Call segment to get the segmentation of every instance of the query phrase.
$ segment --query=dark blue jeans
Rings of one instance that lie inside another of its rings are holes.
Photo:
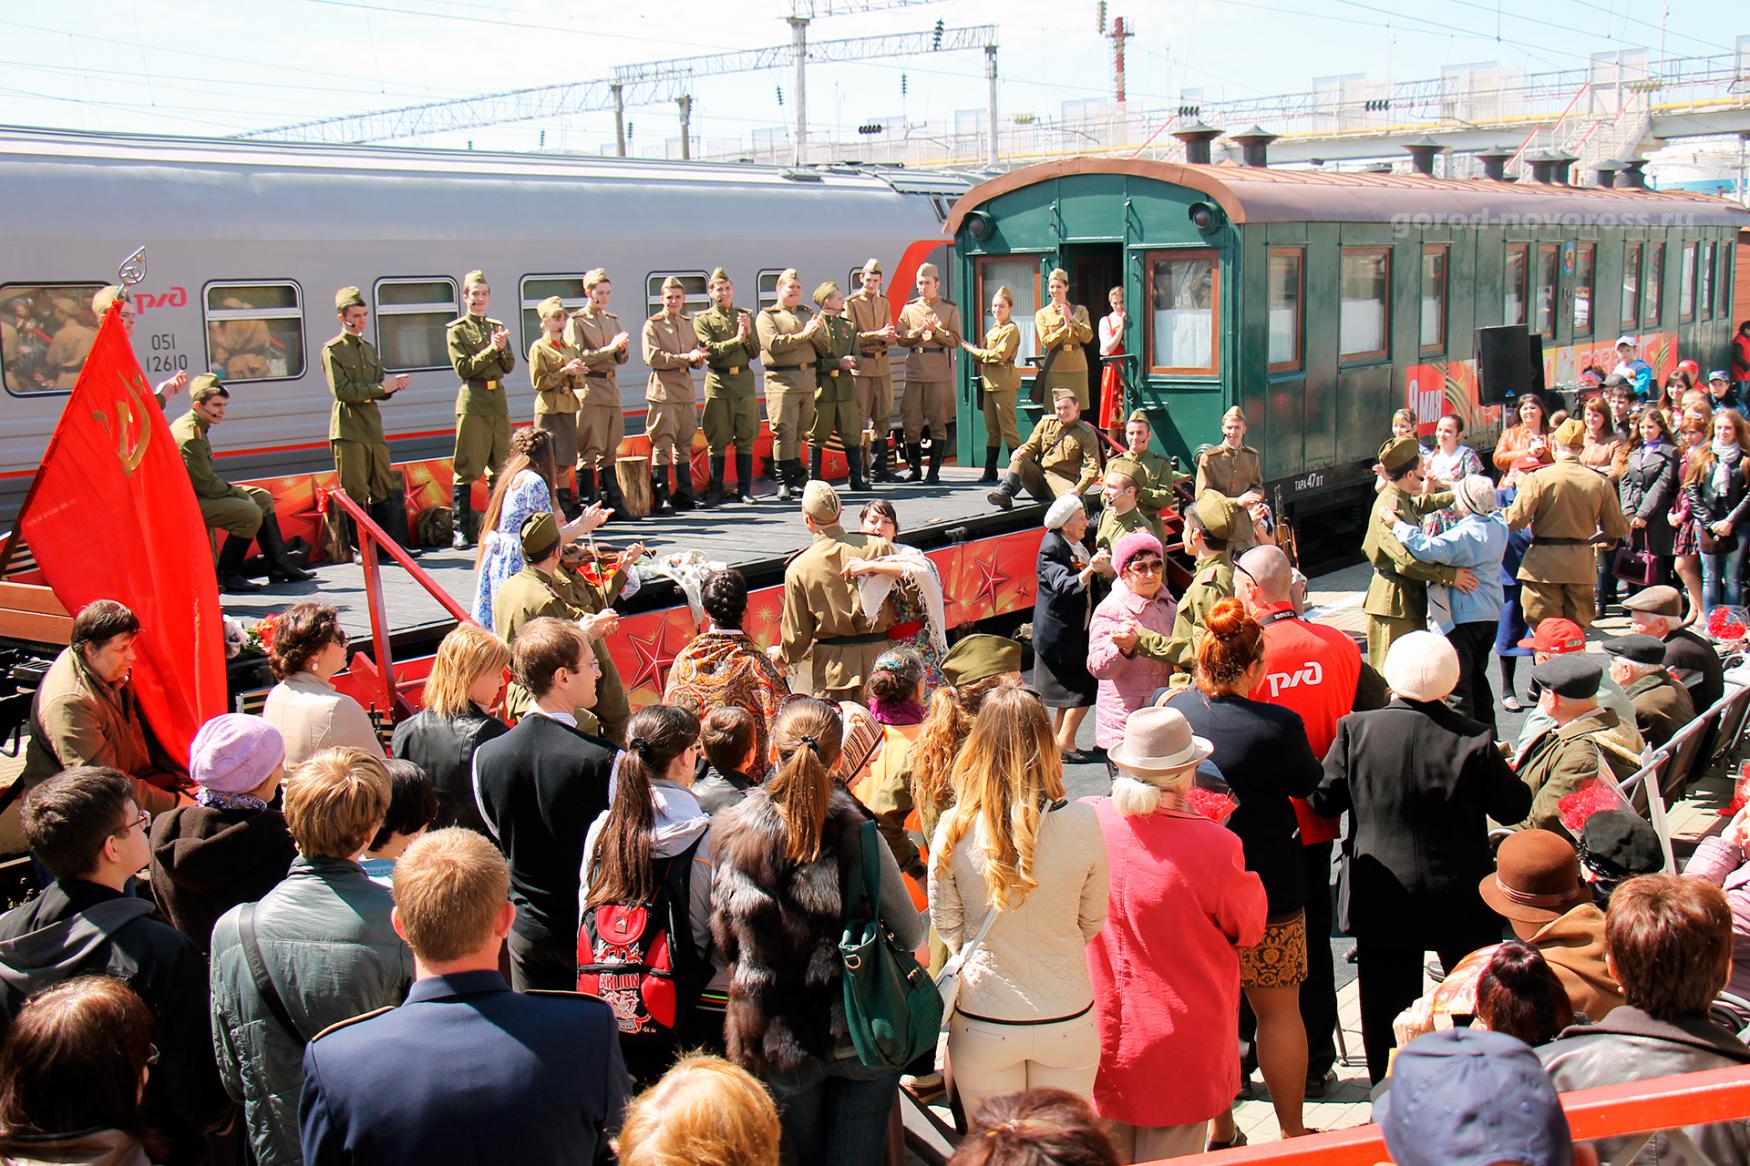
[[[899,1075],[866,1068],[854,1055],[841,1060],[816,1062],[793,1072],[772,1074],[764,1080],[775,1101],[788,1151],[785,1160],[799,1165],[828,1163],[832,1166],[883,1166],[889,1117],[898,1086]]]

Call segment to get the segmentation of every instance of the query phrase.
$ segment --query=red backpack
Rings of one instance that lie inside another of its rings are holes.
[[[697,974],[701,961],[693,945],[688,919],[688,882],[698,841],[683,853],[657,862],[657,893],[651,902],[597,904],[584,912],[577,942],[577,991],[600,998],[613,1009],[622,1035],[676,1035],[696,1001],[703,983]]]

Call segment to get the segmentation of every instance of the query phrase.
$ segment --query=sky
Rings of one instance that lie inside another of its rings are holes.
[[[1111,99],[1113,43],[1099,34],[1099,0],[954,0],[900,5],[894,0],[689,0],[635,4],[577,0],[62,0],[52,4],[0,1],[0,124],[211,136],[506,90],[603,78],[616,66],[789,42],[787,16],[796,2],[847,14],[816,16],[808,35],[817,40],[994,23],[999,29],[1000,118],[1057,116],[1066,102]],[[1589,53],[1648,49],[1653,57],[1728,55],[1750,27],[1750,14],[1720,0],[1426,0],[1402,7],[1388,0],[1106,0],[1107,19],[1123,16],[1135,34],[1127,43],[1130,103],[1147,106],[1177,104],[1188,90],[1218,101],[1307,90],[1317,78],[1350,74],[1400,81],[1436,76],[1444,66],[1488,62],[1533,72],[1585,67]],[[807,74],[810,134],[849,138],[861,122],[900,117],[913,122],[984,108],[986,90],[980,53],[946,53],[921,57],[814,65]],[[790,124],[794,114],[791,70],[702,78],[694,86],[693,133],[706,140],[737,139]],[[600,112],[424,135],[398,144],[496,149],[564,149],[593,153],[614,142],[613,115]],[[658,154],[679,129],[675,106],[667,103],[630,110],[632,153]]]

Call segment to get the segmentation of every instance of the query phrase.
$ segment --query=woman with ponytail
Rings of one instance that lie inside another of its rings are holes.
[[[709,978],[711,866],[708,846],[702,844],[711,821],[690,792],[699,755],[699,720],[687,709],[659,704],[640,709],[628,724],[629,748],[619,755],[613,776],[610,806],[588,827],[580,878],[582,916],[587,923],[593,911],[607,904],[662,904],[686,930],[672,933],[674,972],[680,999],[675,1020],[681,1029],[659,1035],[621,1035],[621,1047],[629,1073],[641,1086],[655,1082],[675,1059],[678,1038],[692,1019],[693,1006]]]
[[[716,818],[711,837],[716,864],[711,927],[729,976],[725,1035],[729,1059],[761,1078],[778,1106],[789,1162],[875,1166],[885,1161],[888,1118],[898,1086],[898,1074],[868,1069],[857,1057],[846,1030],[838,944],[844,928],[843,884],[850,866],[861,862],[859,831],[870,816],[829,773],[841,752],[842,724],[838,706],[805,696],[785,704],[771,731],[778,766],[765,782]],[[916,948],[924,929],[888,848],[878,844],[880,919],[903,948]]]
[[[978,945],[961,968],[959,997],[949,1028],[948,1052],[963,1108],[971,1113],[985,1097],[1039,1087],[1061,1088],[1084,1098],[1090,1096],[1101,1057],[1086,947],[1106,921],[1108,889],[1106,849],[1092,808],[1065,800],[1061,762],[1048,712],[1031,692],[1007,687],[986,696],[952,774],[957,800],[942,818],[931,847],[929,895],[933,925],[950,952]]]
[[[1263,629],[1237,599],[1224,599],[1211,609],[1195,661],[1195,689],[1176,694],[1165,705],[1182,713],[1194,733],[1214,743],[1213,760],[1240,802],[1228,824],[1243,844],[1246,868],[1259,874],[1268,897],[1268,924],[1262,942],[1241,952],[1241,984],[1257,1018],[1258,1063],[1270,1092],[1283,1137],[1308,1133],[1301,1119],[1307,1064],[1307,1041],[1299,1010],[1299,986],[1306,977],[1308,950],[1304,907],[1309,893],[1291,797],[1307,797],[1324,774],[1318,757],[1314,755],[1298,713],[1249,698],[1265,672]],[[1212,1145],[1236,1144],[1231,1113],[1225,1111],[1217,1121]],[[1330,958],[1323,946],[1316,958]]]

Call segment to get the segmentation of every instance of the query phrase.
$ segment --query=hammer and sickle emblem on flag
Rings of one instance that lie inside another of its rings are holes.
[[[144,398],[149,394],[142,377],[137,373],[122,382],[122,395],[114,399],[115,415],[113,421],[103,410],[93,410],[93,416],[114,439],[116,455],[126,475],[130,476],[143,460],[151,434],[150,418],[145,412]]]

